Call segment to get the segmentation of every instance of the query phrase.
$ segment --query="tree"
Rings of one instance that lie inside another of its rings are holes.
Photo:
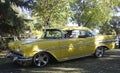
[[[120,1],[118,0],[76,0],[74,1],[76,2],[71,4],[71,8],[74,12],[74,19],[75,21],[76,19],[79,26],[94,27],[99,26],[103,26],[107,23],[105,22],[109,22],[110,21],[112,16],[111,15],[114,11],[115,10],[115,6],[117,6]]]
[[[116,34],[120,34],[119,30],[120,32],[120,17],[118,16],[113,16],[110,22],[109,21],[109,25],[116,31]]]
[[[32,7],[30,5],[32,1],[33,0],[26,0],[28,1],[22,0],[0,0],[0,31],[1,35],[12,34],[18,33],[19,35],[19,32],[22,32],[25,26],[24,23],[24,18],[22,16],[18,16],[19,12],[13,9],[16,8],[20,7],[23,8],[21,7],[28,9],[26,8]]]
[[[47,26],[52,26],[64,24],[67,24],[67,20],[68,18],[71,14],[70,5],[68,4],[74,0],[36,0],[36,4],[35,2],[34,7],[33,15],[38,18],[36,19],[43,24],[40,25]]]

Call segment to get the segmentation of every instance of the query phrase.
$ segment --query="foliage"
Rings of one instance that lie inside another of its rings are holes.
[[[112,16],[112,14],[115,10],[115,7],[118,6],[118,5],[120,2],[119,0],[76,0],[74,1],[76,2],[71,4],[71,8],[74,12],[74,18],[72,19],[76,20],[79,26],[84,26],[92,28],[98,27],[102,27],[106,25],[107,26],[106,22],[107,23],[111,20]]]
[[[53,26],[57,25],[66,24],[67,22],[68,17],[70,16],[72,12],[71,12],[69,3],[73,1],[74,0],[37,0],[35,4],[34,3],[34,8],[33,15],[38,18],[36,19],[40,22],[42,23],[39,25],[46,26]]]
[[[120,32],[120,17],[118,16],[113,16],[110,22],[109,21],[109,25],[116,31],[116,34],[120,34],[119,30]]]
[[[31,8],[31,4],[33,0],[0,0],[0,36],[8,37],[9,38],[4,38],[3,40],[3,37],[1,41],[0,39],[0,50],[3,49],[5,49],[7,45],[7,44],[12,37],[13,39],[14,34],[15,36],[19,36],[21,32],[22,32],[27,28],[29,28],[27,27],[29,26],[24,23],[29,21],[30,20],[26,20],[26,18],[25,13],[20,13],[23,12],[19,10],[22,9],[27,9]]]
[[[39,30],[44,26],[57,26],[62,25],[62,26],[67,24],[69,16],[70,17],[72,17],[75,21],[76,19],[79,26],[84,26],[88,27],[93,28],[97,27],[104,28],[108,26],[112,29],[115,29],[115,31],[118,31],[114,25],[119,20],[115,21],[117,20],[114,21],[112,17],[112,13],[116,11],[119,11],[120,1],[120,0],[58,0],[60,1],[54,0],[0,0],[0,31],[1,35],[5,35],[5,36],[12,33],[12,35],[18,35],[22,32],[26,30],[33,30],[37,29]],[[24,10],[28,10],[32,12],[33,18],[31,19],[27,19],[26,15],[27,14],[23,12]],[[74,11],[74,18],[72,15]],[[21,12],[20,10],[21,8]],[[110,21],[112,22],[109,22]],[[115,27],[112,27],[113,26]]]
[[[30,3],[27,3],[31,1],[32,0],[23,1],[25,0],[0,0],[0,11],[1,9],[0,14],[0,32],[2,36],[8,36],[8,34],[13,34],[11,35],[15,34],[13,35],[19,35],[19,33],[23,31],[25,26],[24,24],[24,20],[25,18],[21,15],[19,15],[20,10],[19,12],[18,10],[18,6],[26,8],[28,8]]]

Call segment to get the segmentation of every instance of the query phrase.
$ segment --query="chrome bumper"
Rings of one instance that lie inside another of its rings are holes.
[[[9,52],[6,57],[9,58],[13,61],[20,61],[24,62],[28,61],[32,61],[32,58],[30,57],[27,58],[20,55],[16,54],[12,52]]]

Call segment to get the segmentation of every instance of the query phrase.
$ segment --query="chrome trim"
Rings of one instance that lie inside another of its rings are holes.
[[[65,46],[60,46],[56,47],[52,48],[54,47],[50,48],[46,48],[42,49],[41,47],[41,50],[37,51],[33,51],[33,52],[46,51],[54,50],[63,49],[68,49],[69,47],[69,45],[63,45]],[[74,47],[78,47],[87,46],[95,46],[95,44],[89,44],[94,42],[95,41],[91,41],[89,42],[77,44],[73,44]],[[99,41],[99,40],[96,42],[103,43],[111,43],[116,41],[114,40],[109,40]]]
[[[48,50],[53,50],[62,49],[66,49],[70,47],[67,45],[63,46],[62,46],[51,48],[45,48],[41,51],[45,50],[43,51]],[[92,42],[85,44],[81,43],[83,44],[74,44],[74,47],[78,47],[85,46],[95,46],[90,44]],[[34,52],[35,52],[35,51],[34,50]]]
[[[107,40],[100,42],[101,43],[111,43],[116,41],[114,40]]]
[[[23,59],[17,59],[17,61],[32,61],[32,58],[25,58]]]
[[[53,50],[64,49],[68,49],[70,47],[67,45],[63,45],[65,46],[61,46],[52,48],[46,48],[39,50],[42,51],[46,51],[47,50],[48,51]],[[77,44],[73,44],[75,48],[76,47],[89,46],[95,46],[95,44],[91,44],[93,45],[89,44],[94,42],[93,41],[89,41],[91,42]],[[96,42],[103,43],[111,43],[116,41],[114,40],[105,40],[103,41],[98,41]],[[34,51],[32,52],[36,52],[38,51]]]
[[[15,54],[11,52],[10,52],[5,56],[8,58],[10,58],[14,61],[32,61],[32,57],[25,57],[18,55]]]

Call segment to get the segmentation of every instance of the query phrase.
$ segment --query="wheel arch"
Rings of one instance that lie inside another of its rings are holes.
[[[102,47],[106,49],[104,50],[108,50],[110,49],[106,46],[97,46],[96,49],[100,47]]]
[[[57,60],[54,55],[49,52],[45,51],[40,51],[33,56],[35,56],[37,54],[41,53],[45,53],[49,55],[50,61],[54,60],[57,61]]]

